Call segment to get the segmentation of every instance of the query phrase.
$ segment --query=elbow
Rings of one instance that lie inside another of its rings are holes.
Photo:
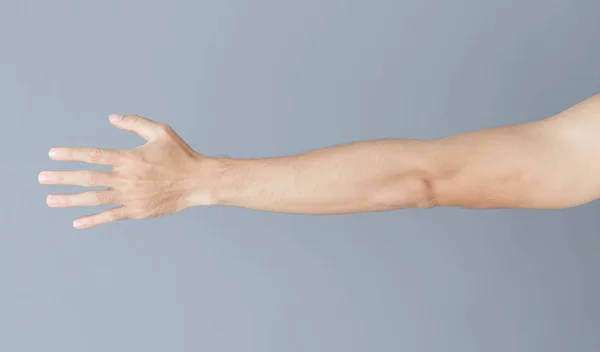
[[[425,175],[402,175],[394,177],[390,182],[385,182],[374,191],[371,196],[371,202],[376,209],[381,210],[387,210],[407,208],[420,208],[427,209],[439,206],[438,197],[437,198],[435,183],[432,177]]]
[[[432,208],[437,207],[440,205],[433,179],[429,177],[422,177],[419,181],[419,192],[420,196],[418,201],[416,207],[421,208]]]

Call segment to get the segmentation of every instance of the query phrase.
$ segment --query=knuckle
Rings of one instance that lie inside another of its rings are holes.
[[[118,164],[122,162],[125,156],[125,153],[121,150],[115,150],[111,155],[111,157],[112,161],[116,164]]]
[[[110,196],[107,192],[100,191],[98,192],[94,192],[91,194],[96,204],[106,204],[110,202],[111,201]]]
[[[76,157],[76,151],[72,148],[65,148],[60,150],[63,158],[68,159],[66,160],[72,159]]]
[[[131,207],[130,208],[129,217],[132,219],[144,219],[149,217],[149,211],[146,206],[136,205]]]
[[[89,156],[91,161],[96,162],[101,160],[103,155],[103,151],[99,148],[92,148],[89,152]]]
[[[88,185],[93,185],[97,183],[98,179],[97,174],[92,171],[84,171],[84,175],[85,181]]]
[[[86,185],[93,186],[99,186],[106,185],[107,182],[110,177],[110,175],[106,173],[92,171],[90,170],[85,170],[87,171],[83,171],[83,175],[82,179],[83,179]]]
[[[122,166],[122,165],[134,160],[135,158],[135,153],[132,152],[127,150],[118,150],[117,152],[116,150],[112,161],[114,166]]]
[[[171,126],[167,124],[163,123],[159,123],[157,127],[158,131],[164,136],[168,136],[173,130]]]
[[[97,216],[91,216],[85,219],[86,226],[91,227],[96,226],[99,222],[97,218]]]
[[[142,211],[138,209],[131,209],[129,216],[130,219],[144,219],[145,217],[143,211]]]
[[[118,220],[118,216],[116,212],[117,211],[111,210],[113,211],[107,211],[105,215],[105,217],[108,222],[112,222]]]
[[[121,217],[119,218],[124,219],[134,219],[131,216],[130,212],[125,209],[123,209],[121,213]]]
[[[74,203],[71,196],[63,196],[61,197],[57,197],[56,200],[59,205],[64,207],[68,207],[72,205]]]
[[[120,158],[124,160],[134,160],[139,159],[140,154],[139,150],[133,149],[128,150],[120,151]]]

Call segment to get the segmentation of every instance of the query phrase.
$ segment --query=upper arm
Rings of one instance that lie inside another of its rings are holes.
[[[600,198],[600,93],[587,99],[545,120],[556,144],[562,149],[566,159],[561,162],[571,169],[565,170],[565,177],[569,177],[574,183],[571,188],[574,193],[573,196],[578,203],[583,204]]]
[[[472,208],[536,208],[543,209],[572,207],[590,202],[600,197],[600,95],[588,99],[552,117],[543,120],[516,125],[493,128],[465,133],[437,141],[440,152],[439,166],[435,173],[435,186],[439,204]]]

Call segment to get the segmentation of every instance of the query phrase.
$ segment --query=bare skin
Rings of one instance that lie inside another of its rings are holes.
[[[49,156],[56,161],[80,161],[113,166],[110,172],[72,171],[44,171],[40,173],[39,183],[51,185],[105,186],[105,190],[66,195],[52,194],[46,198],[50,207],[75,207],[114,204],[118,207],[75,220],[74,228],[83,229],[123,219],[140,219],[172,214],[194,206],[224,205],[278,212],[312,214],[337,214],[378,211],[406,208],[430,208],[444,206],[471,208],[521,208],[556,209],[578,206],[600,199],[600,95],[595,95],[547,119],[515,125],[468,132],[436,140],[417,140],[395,139],[358,142],[316,150],[292,156],[260,159],[237,159],[212,157],[196,152],[168,126],[136,115],[110,115],[110,121],[116,128],[137,133],[148,142],[131,150],[111,150],[96,148],[52,148]]]

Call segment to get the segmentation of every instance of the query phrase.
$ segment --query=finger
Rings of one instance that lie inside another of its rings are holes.
[[[117,196],[114,192],[107,190],[102,191],[91,191],[77,194],[65,195],[61,195],[53,194],[48,196],[46,200],[48,206],[55,208],[90,206],[94,206],[112,204],[118,204]]]
[[[113,165],[118,163],[120,159],[120,151],[97,148],[77,148],[64,147],[60,148],[53,148],[48,152],[51,159],[59,161],[77,161],[95,164]]]
[[[40,173],[38,179],[41,184],[56,185],[73,185],[90,187],[88,186],[104,186],[108,187],[113,186],[114,183],[112,174],[108,172],[98,172],[86,170],[79,170],[77,171],[45,171]]]
[[[112,124],[118,128],[123,130],[137,133],[141,137],[148,141],[154,141],[159,137],[165,125],[137,115],[120,115],[112,114],[109,118]]]
[[[109,223],[124,219],[127,217],[123,206],[113,208],[96,214],[83,217],[77,219],[73,222],[73,226],[77,229],[86,229],[100,225]]]

